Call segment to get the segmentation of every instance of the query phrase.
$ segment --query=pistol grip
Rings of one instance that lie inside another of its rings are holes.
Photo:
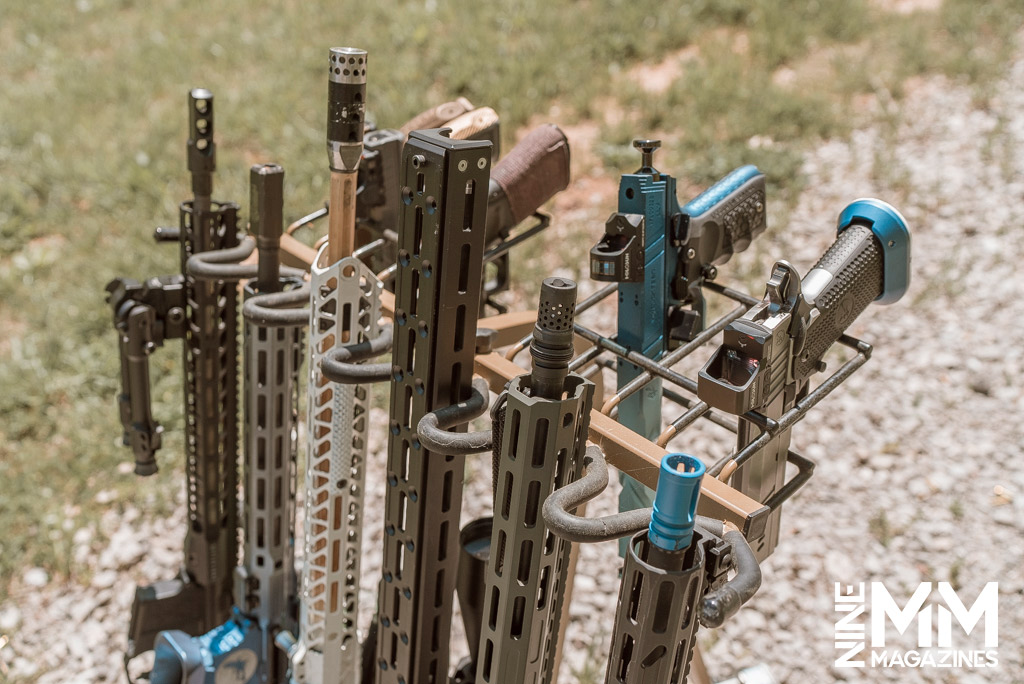
[[[181,630],[192,636],[203,634],[211,625],[204,624],[204,603],[207,598],[203,588],[184,578],[180,577],[169,580],[164,580],[136,588],[131,614],[126,660],[153,649],[158,633],[169,630]]]
[[[438,128],[475,108],[466,98],[458,98],[458,99],[421,112],[408,121],[399,129],[403,136],[403,141],[413,130],[420,130]]]
[[[535,128],[493,167],[491,175],[492,186],[489,192],[487,233],[490,240],[500,232],[509,230],[527,218],[549,199],[569,185],[569,152],[568,139],[556,125],[548,124]],[[493,207],[496,191],[506,199],[508,210],[507,225],[491,225],[502,221],[492,221]]]
[[[685,248],[693,250],[694,255],[688,259],[697,259],[701,267],[726,263],[734,253],[744,251],[753,239],[766,229],[765,177],[755,166],[747,165],[733,171],[685,205],[682,211],[689,216],[689,223],[683,242]]]

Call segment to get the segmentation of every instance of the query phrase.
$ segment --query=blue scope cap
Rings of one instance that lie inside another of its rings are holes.
[[[682,453],[667,454],[662,460],[648,536],[651,543],[661,549],[668,551],[678,551],[688,548],[691,542],[701,482],[706,469],[704,465],[699,459]]]
[[[861,198],[852,202],[844,208],[838,219],[837,234],[841,233],[852,224],[868,225],[881,244],[883,257],[883,287],[881,295],[874,301],[879,304],[891,304],[900,299],[909,287],[911,268],[911,238],[909,228],[905,219],[899,211],[886,202],[873,198]]]

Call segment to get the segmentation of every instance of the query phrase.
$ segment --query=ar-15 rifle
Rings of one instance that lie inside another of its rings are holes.
[[[236,204],[212,201],[212,177],[215,166],[215,145],[213,139],[213,95],[205,89],[194,89],[189,95],[188,167],[192,178],[193,199],[181,203],[179,229],[157,228],[155,239],[180,243],[181,274],[149,279],[142,284],[121,278],[108,285],[108,300],[114,309],[122,360],[122,392],[118,399],[126,444],[133,446],[138,475],[152,475],[157,469],[154,454],[161,444],[161,428],[151,415],[147,356],[167,339],[184,339],[186,484],[188,521],[183,569],[177,578],[137,588],[133,605],[126,660],[152,648],[158,631],[176,629],[199,635],[228,618],[231,604],[231,573],[237,554],[236,530],[237,440],[236,294],[231,282],[197,282],[185,272],[187,259],[198,252],[237,246]]]
[[[702,284],[717,276],[717,266],[729,260],[733,254],[745,250],[766,225],[764,176],[753,166],[744,166],[734,171],[680,209],[674,177],[658,172],[652,165],[653,152],[661,145],[657,140],[636,140],[633,145],[642,151],[642,166],[636,173],[622,175],[619,188],[618,209],[607,221],[605,237],[590,251],[591,278],[601,281],[619,282],[617,343],[656,361],[703,330],[706,316]],[[645,383],[637,380],[644,372],[636,365],[620,359],[617,366],[617,385],[619,392],[601,410],[607,414],[618,404],[618,421],[651,441],[661,432],[662,380],[654,378]],[[620,511],[651,506],[654,493],[623,474]],[[619,551],[624,554],[627,545],[623,539]]]
[[[250,171],[250,229],[259,252],[258,264],[237,264],[252,252],[253,238],[247,238],[239,248],[195,254],[188,262],[188,272],[199,281],[251,279],[245,286],[244,375],[244,455],[243,561],[235,570],[235,606],[230,620],[198,637],[179,630],[162,631],[156,638],[154,667],[149,680],[154,684],[184,682],[216,684],[230,675],[230,681],[253,684],[283,681],[288,660],[273,644],[278,630],[295,628],[297,602],[294,566],[294,510],[299,366],[302,360],[302,329],[309,322],[303,306],[309,295],[298,271],[280,268],[279,247],[282,231],[283,169],[275,164],[255,165]]]
[[[378,342],[381,283],[354,253],[356,217],[354,210],[355,193],[340,198],[333,193],[327,239],[311,265],[308,400],[308,435],[304,509],[305,531],[305,558],[303,567],[298,633],[281,633],[277,643],[289,653],[290,681],[321,684],[361,681],[361,653],[357,626],[366,453],[368,444],[370,384],[331,384],[323,368],[324,359],[355,344]],[[354,184],[360,164],[363,135],[362,108],[365,104],[367,52],[356,48],[331,48],[329,58],[327,143],[332,186]]]
[[[801,282],[797,269],[784,260],[775,263],[762,301],[725,329],[724,343],[698,374],[698,395],[711,406],[739,416],[738,453],[715,474],[722,479],[731,472],[734,487],[756,500],[766,503],[784,487],[792,424],[799,418],[794,411],[808,392],[810,376],[824,369],[823,356],[836,341],[845,337],[844,331],[872,301],[888,305],[900,299],[910,283],[910,234],[904,219],[893,207],[877,199],[861,199],[850,204],[840,213],[837,239]],[[751,541],[759,560],[768,557],[778,542],[780,511],[775,506],[763,538]]]
[[[479,610],[489,618],[477,620],[476,634],[466,629],[475,665],[475,682],[497,684],[553,681],[561,634],[560,625],[570,562],[570,543],[553,536],[540,518],[541,507],[552,491],[574,481],[581,472],[595,384],[568,370],[573,353],[573,327],[577,283],[559,277],[543,280],[532,344],[533,371],[515,378],[499,400],[500,410],[494,415],[495,491],[494,518]],[[465,602],[468,592],[460,575],[460,598],[464,616],[475,608]],[[420,438],[425,439],[421,422]]]

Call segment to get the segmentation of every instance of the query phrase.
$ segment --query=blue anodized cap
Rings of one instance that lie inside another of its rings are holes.
[[[883,260],[883,287],[881,295],[874,301],[879,304],[890,304],[899,300],[907,290],[910,284],[911,238],[908,226],[903,216],[891,205],[881,200],[872,198],[861,198],[850,203],[841,213],[838,220],[837,235],[854,223],[869,225],[882,246]]]
[[[648,537],[651,543],[665,551],[676,551],[688,548],[691,542],[701,482],[706,469],[704,465],[699,459],[683,453],[673,453],[667,455],[662,459]]]

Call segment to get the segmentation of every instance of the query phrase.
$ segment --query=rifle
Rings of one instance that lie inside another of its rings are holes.
[[[635,173],[621,176],[617,211],[608,218],[605,235],[589,254],[592,279],[619,283],[618,324],[617,343],[654,360],[662,360],[666,353],[691,340],[705,328],[706,308],[701,286],[717,276],[717,267],[730,259],[733,254],[744,250],[766,227],[765,178],[753,165],[738,168],[680,209],[676,194],[676,179],[653,168],[653,153],[661,144],[656,140],[636,140],[633,145],[642,151],[642,167]],[[605,414],[618,405],[618,421],[651,441],[661,432],[662,381],[622,358],[617,363],[617,393],[601,409]],[[654,492],[625,475],[621,475],[620,511],[651,506]],[[626,541],[620,542],[620,553],[625,554]]]
[[[537,523],[541,507],[551,492],[575,480],[582,471],[582,460],[595,384],[567,370],[573,354],[573,326],[577,284],[559,277],[543,280],[531,351],[534,363],[532,372],[515,378],[499,398],[494,416],[495,510],[480,606],[490,618],[476,622],[479,629],[468,631],[477,682],[504,684],[552,681],[561,633],[560,626],[570,559],[569,543],[551,535],[546,525]],[[462,600],[468,592],[460,585],[460,600],[464,614],[475,612]],[[419,434],[425,437],[422,421]]]
[[[449,634],[458,560],[458,528],[465,457],[437,454],[424,447],[416,431],[422,417],[429,412],[468,400],[470,394],[483,263],[486,192],[491,156],[489,142],[451,140],[443,130],[412,132],[405,148],[402,181],[404,199],[399,234],[398,276],[395,291],[395,323],[387,471],[389,476],[386,498],[383,577],[379,587],[375,674],[376,683],[439,682],[447,677]]]
[[[231,282],[198,282],[186,272],[186,262],[194,253],[237,246],[237,204],[211,200],[216,147],[213,138],[213,95],[203,88],[189,92],[188,167],[191,175],[193,198],[180,204],[179,228],[157,228],[155,240],[179,242],[181,274],[147,279],[143,284],[119,277],[107,285],[108,299],[114,310],[122,364],[122,391],[118,398],[125,444],[132,446],[138,475],[153,475],[157,470],[154,453],[160,448],[162,427],[152,418],[147,356],[168,339],[183,338],[184,374],[186,479],[188,521],[183,568],[177,577],[135,589],[126,660],[152,648],[158,631],[176,628],[197,635],[227,620],[231,605],[231,572],[237,554],[235,493],[237,482],[237,466],[236,294]]]
[[[786,261],[778,261],[773,267],[763,300],[725,328],[723,344],[698,374],[698,395],[706,404],[740,417],[737,442],[738,453],[711,472],[724,481],[730,474],[737,490],[767,505],[786,490],[785,472],[787,462],[794,460],[790,451],[791,426],[804,413],[811,375],[824,370],[823,356],[836,341],[846,341],[866,355],[871,348],[845,337],[845,330],[873,300],[885,305],[900,300],[910,283],[910,234],[904,218],[893,207],[877,199],[860,199],[847,206],[839,215],[837,239],[801,282],[797,269]],[[772,509],[765,534],[752,546],[760,561],[770,555],[778,541],[781,500]]]
[[[355,193],[340,197],[333,191],[327,239],[311,266],[310,311],[307,463],[305,481],[305,559],[303,568],[298,634],[282,633],[277,642],[289,654],[291,682],[337,683],[361,680],[361,656],[357,623],[368,420],[370,383],[331,384],[323,365],[325,359],[352,346],[381,339],[379,324],[381,283],[354,253],[356,216],[347,202],[355,203]],[[362,111],[365,101],[367,52],[356,48],[331,48],[329,66],[327,142],[332,188],[355,184],[360,163],[363,128]]]
[[[282,681],[287,661],[273,643],[279,629],[293,627],[295,620],[294,523],[295,465],[297,436],[298,373],[302,358],[302,328],[308,323],[305,309],[293,307],[305,303],[309,291],[302,285],[301,272],[280,268],[279,247],[282,232],[283,168],[272,164],[253,166],[250,172],[250,230],[256,239],[246,238],[238,248],[195,254],[188,262],[187,271],[199,281],[250,278],[244,289],[244,451],[243,562],[235,568],[234,607],[229,621],[197,637],[180,630],[162,631],[156,638],[154,667],[149,680],[155,684],[186,681],[215,684],[230,673],[233,681],[259,684]],[[251,254],[254,244],[259,248],[258,265],[236,263]]]

